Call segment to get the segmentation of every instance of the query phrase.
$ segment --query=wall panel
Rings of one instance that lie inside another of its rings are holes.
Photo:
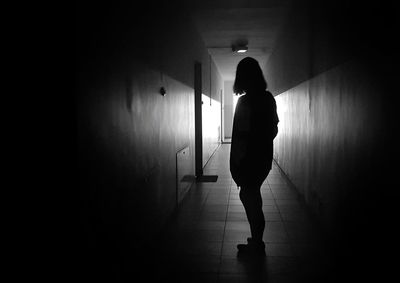
[[[76,91],[78,162],[78,183],[80,198],[82,261],[87,262],[86,272],[99,275],[122,272],[126,262],[132,261],[132,254],[146,255],[146,247],[153,242],[176,208],[176,173],[176,154],[187,146],[189,156],[185,163],[193,165],[185,169],[186,174],[194,174],[194,63],[199,62],[203,65],[203,94],[216,100],[212,107],[218,107],[219,93],[222,83],[221,78],[209,56],[202,40],[191,20],[185,12],[171,2],[159,6],[141,5],[131,2],[115,1],[107,4],[84,2],[77,7],[77,45]],[[212,135],[207,138],[205,157],[209,157],[218,143],[218,130],[220,119],[214,109],[203,118],[212,120]],[[160,94],[160,87],[166,88],[166,96]]]

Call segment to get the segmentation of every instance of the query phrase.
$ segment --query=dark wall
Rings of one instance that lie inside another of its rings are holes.
[[[77,3],[76,40],[76,91],[78,162],[78,184],[80,192],[81,235],[82,254],[80,258],[89,274],[117,280],[125,274],[125,265],[129,270],[140,271],[141,265],[132,263],[139,257],[142,264],[148,249],[155,244],[155,237],[176,208],[176,153],[189,145],[192,167],[188,171],[194,173],[194,62],[202,62],[203,93],[219,101],[218,88],[222,88],[222,80],[215,67],[210,75],[210,58],[201,39],[187,14],[172,3],[153,2],[139,6],[135,1],[107,2],[81,2]],[[166,97],[159,93],[160,87],[166,88]]]
[[[275,141],[275,158],[304,199],[324,230],[336,264],[333,274],[342,281],[361,280],[390,276],[391,272],[383,271],[394,267],[390,249],[396,249],[394,228],[392,224],[395,219],[394,199],[398,198],[398,191],[394,188],[399,150],[395,139],[397,100],[395,95],[396,69],[393,63],[397,57],[392,43],[396,28],[392,6],[369,6],[370,4],[352,1],[318,1],[297,1],[280,36],[274,52],[267,63],[266,76],[270,88],[276,97],[280,121],[278,135]],[[370,258],[381,258],[379,262],[370,263]]]
[[[287,16],[286,23],[280,33],[272,55],[268,60],[266,75],[270,89],[273,93],[278,94],[318,74],[355,57],[364,57],[368,68],[373,69],[374,65],[378,67],[381,59],[388,60],[395,54],[398,46],[394,41],[400,20],[395,16],[396,6],[391,0],[385,5],[375,5],[356,0],[350,1],[341,0],[337,1],[293,0],[291,10]]]

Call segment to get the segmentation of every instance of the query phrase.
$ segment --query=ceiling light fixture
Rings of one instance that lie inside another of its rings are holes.
[[[246,46],[233,46],[232,49],[233,52],[240,53],[244,53],[248,51],[248,47]]]

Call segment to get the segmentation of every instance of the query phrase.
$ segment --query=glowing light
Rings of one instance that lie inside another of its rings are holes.
[[[233,113],[235,113],[235,111],[238,99],[239,99],[239,95],[233,94]]]
[[[236,45],[232,46],[232,51],[238,53],[243,53],[247,52],[248,48],[246,45]]]

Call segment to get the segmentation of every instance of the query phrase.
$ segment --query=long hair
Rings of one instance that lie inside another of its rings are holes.
[[[264,77],[261,69],[259,65],[258,61],[250,57],[246,57],[240,61],[237,67],[236,74],[235,83],[234,81],[233,89],[234,93],[238,94],[242,94],[246,92],[253,91],[262,91],[267,89],[267,84]]]

